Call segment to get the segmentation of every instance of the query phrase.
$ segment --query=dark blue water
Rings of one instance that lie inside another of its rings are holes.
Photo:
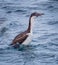
[[[58,0],[0,0],[0,65],[11,65],[9,64],[14,65],[58,65]],[[36,18],[35,23],[34,29],[33,32],[34,34],[32,42],[31,41],[30,45],[20,49],[19,47],[19,49],[15,49],[9,46],[8,46],[12,41],[15,36],[19,33],[27,29],[29,17],[32,12],[36,12],[35,11],[37,12],[44,13],[44,15],[40,17]]]

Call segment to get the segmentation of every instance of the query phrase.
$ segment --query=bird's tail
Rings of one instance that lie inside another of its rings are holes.
[[[14,44],[12,43],[9,45],[15,48],[19,48],[20,45],[18,44]]]
[[[12,41],[10,45],[9,43],[9,46],[13,46],[14,45]]]

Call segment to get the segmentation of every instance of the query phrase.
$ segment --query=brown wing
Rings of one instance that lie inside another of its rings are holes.
[[[18,41],[20,44],[28,37],[27,32],[22,32],[21,34],[17,35],[14,39],[12,43],[12,45],[16,44]]]

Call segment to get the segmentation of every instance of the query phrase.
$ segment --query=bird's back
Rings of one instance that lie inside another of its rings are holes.
[[[22,44],[27,37],[28,37],[27,33],[29,32],[26,31],[24,32],[23,32],[17,35],[12,42],[12,45],[17,43]]]

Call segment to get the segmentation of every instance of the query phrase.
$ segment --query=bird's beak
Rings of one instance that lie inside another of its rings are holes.
[[[38,12],[37,17],[45,14],[43,13],[39,13]]]

